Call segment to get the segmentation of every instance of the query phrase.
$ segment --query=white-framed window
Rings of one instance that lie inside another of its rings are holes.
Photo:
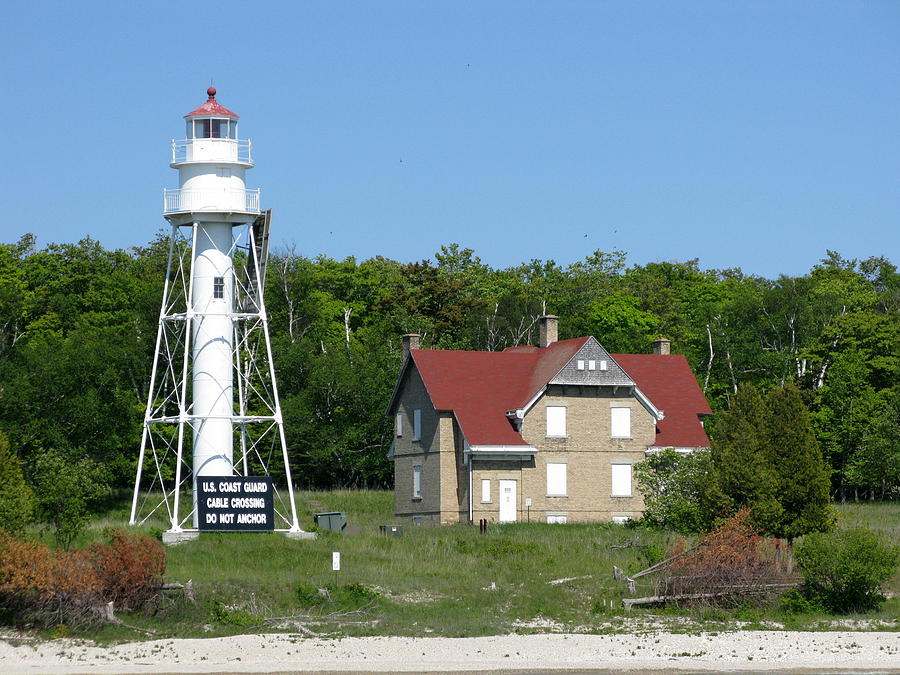
[[[588,371],[592,371],[596,370],[596,360],[589,360],[588,363]]]
[[[567,515],[547,515],[547,520],[545,521],[549,524],[566,524],[567,520]]]
[[[567,464],[563,463],[549,463],[546,465],[547,473],[547,496],[567,496]]]
[[[397,412],[395,418],[395,435],[402,438],[404,430],[404,420],[403,422],[404,414],[401,412]]]
[[[481,503],[491,503],[491,479],[482,479],[481,484]]]
[[[612,484],[611,496],[629,497],[632,496],[632,464],[612,464],[611,470]]]
[[[631,409],[628,407],[611,407],[611,438],[631,438]]]
[[[415,409],[413,412],[413,440],[420,440],[421,436],[421,409]]]
[[[224,281],[224,277],[216,276],[218,277],[213,277],[213,299],[224,299],[224,289],[225,285]]]
[[[577,360],[577,370],[584,370],[585,368],[585,361],[583,360]]]
[[[632,519],[628,516],[612,516],[612,522],[615,524],[624,525]]]
[[[608,362],[605,360],[600,360],[600,370],[603,371],[607,371],[608,369]]]
[[[413,498],[417,499],[422,497],[422,465],[413,465]]]
[[[547,406],[546,411],[547,426],[546,433],[548,437],[566,437],[566,406]]]

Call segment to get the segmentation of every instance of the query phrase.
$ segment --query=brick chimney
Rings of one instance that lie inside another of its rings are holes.
[[[558,340],[558,316],[552,315],[545,315],[540,318],[540,339],[539,346],[543,348],[547,347]]]
[[[421,335],[414,333],[410,333],[402,336],[403,361],[405,361],[411,350],[416,350],[420,348],[420,343]]]
[[[670,345],[671,343],[669,339],[664,337],[661,337],[656,339],[653,343],[653,354],[660,355],[670,355]]]

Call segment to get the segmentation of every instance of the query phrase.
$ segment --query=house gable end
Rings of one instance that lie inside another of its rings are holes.
[[[570,385],[625,386],[634,386],[634,382],[610,354],[594,337],[590,337],[576,353],[550,381],[549,384]],[[592,361],[595,369],[589,369]],[[605,362],[606,370],[601,369]]]
[[[408,355],[394,388],[386,413],[389,416],[394,416],[397,412],[403,398],[404,392],[409,385],[411,378],[417,378],[425,394],[426,399],[432,410],[436,410],[426,383],[418,369],[413,358]]]

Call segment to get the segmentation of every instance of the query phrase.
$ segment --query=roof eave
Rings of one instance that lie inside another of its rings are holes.
[[[469,445],[466,450],[466,453],[475,457],[489,457],[506,456],[531,457],[539,451],[534,447],[529,445]]]

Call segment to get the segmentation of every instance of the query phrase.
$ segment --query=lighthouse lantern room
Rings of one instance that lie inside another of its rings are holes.
[[[271,516],[283,526],[278,528],[272,523],[261,529],[279,529],[295,536],[302,535],[297,518],[263,296],[271,211],[260,211],[259,190],[245,188],[245,173],[253,167],[251,141],[238,139],[238,115],[219,104],[214,87],[209,87],[207,102],[186,115],[186,139],[173,141],[171,166],[179,172],[179,188],[164,190],[164,216],[171,225],[169,257],[132,506],[131,524],[162,518],[170,526],[163,539],[172,542],[195,536],[202,526],[197,495],[201,478],[272,477],[271,470],[277,466],[285,489],[279,491],[274,481],[251,483],[256,491],[269,483],[278,502]],[[215,480],[201,482],[214,490]],[[255,523],[265,517],[244,518]],[[183,503],[190,494],[190,507]]]

